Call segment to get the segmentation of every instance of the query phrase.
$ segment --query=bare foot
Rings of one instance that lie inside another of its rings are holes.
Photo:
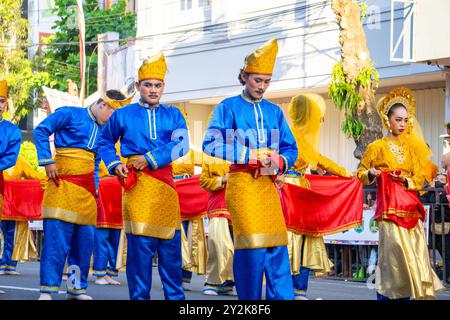
[[[68,294],[67,297],[67,299],[76,300],[93,300],[93,298],[92,297],[85,294],[79,295],[72,295]]]
[[[102,276],[104,277],[97,277],[96,281],[95,279],[95,284],[100,285],[108,285],[109,283],[106,278],[106,276]]]
[[[113,279],[113,278],[109,276],[105,276],[105,278],[108,283],[108,284],[115,285],[120,285],[120,282]]]
[[[7,275],[20,275],[20,273],[16,271],[10,271],[6,270],[5,273]]]
[[[46,293],[41,293],[38,299],[39,300],[52,300],[52,298],[50,294]]]

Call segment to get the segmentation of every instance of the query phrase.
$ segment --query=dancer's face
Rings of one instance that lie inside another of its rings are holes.
[[[392,130],[392,135],[397,136],[401,134],[406,130],[408,122],[409,115],[408,112],[405,107],[398,107],[393,110],[393,111],[389,118],[390,129]]]
[[[2,96],[0,96],[0,119],[2,119],[4,111],[6,110],[7,106],[7,98]]]
[[[99,124],[104,125],[110,117],[114,111],[114,109],[105,102],[103,100],[98,106],[98,108],[96,114],[96,118]]]
[[[271,75],[255,74],[248,74],[248,76],[244,78],[245,84],[245,88],[246,94],[250,96],[250,98],[255,99],[253,100],[258,100],[262,99],[265,92],[269,86],[271,81]]]
[[[158,105],[163,93],[164,89],[164,82],[160,80],[156,79],[146,79],[148,80],[143,80],[138,83],[137,88],[139,91],[142,99],[151,106],[153,106]]]

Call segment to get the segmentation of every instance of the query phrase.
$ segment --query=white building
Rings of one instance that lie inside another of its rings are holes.
[[[191,137],[194,145],[200,149],[207,118],[214,105],[225,97],[238,94],[242,89],[237,78],[245,56],[272,37],[278,38],[279,50],[272,83],[266,97],[286,110],[287,104],[293,95],[303,92],[314,92],[322,94],[327,100],[328,105],[325,123],[322,129],[320,149],[322,153],[351,170],[355,170],[358,163],[353,157],[354,143],[343,135],[339,129],[342,116],[336,110],[327,97],[327,88],[333,64],[340,59],[339,32],[331,6],[331,1],[311,0],[209,0],[138,0],[135,5],[138,16],[138,32],[135,50],[135,73],[145,58],[157,51],[165,52],[168,65],[164,102],[182,105],[188,114],[191,130],[196,135]],[[381,95],[396,86],[405,85],[414,90],[417,101],[417,116],[422,125],[425,137],[434,152],[433,161],[439,165],[442,151],[442,140],[439,136],[444,133],[445,73],[436,66],[390,61],[390,0],[367,0],[368,9],[365,27],[368,47],[380,75],[380,87],[377,93]],[[399,26],[403,17],[396,13],[395,26]]]

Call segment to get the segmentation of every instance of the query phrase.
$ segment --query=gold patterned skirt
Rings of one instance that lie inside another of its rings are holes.
[[[439,279],[432,268],[430,261],[429,253],[422,221],[420,219],[414,228],[410,229],[403,228],[391,221],[387,220],[379,221],[378,273],[376,277],[376,282],[379,293],[389,298],[394,299],[410,297],[413,299],[435,299],[435,292],[445,290]]]
[[[270,176],[261,176],[256,179],[249,173],[245,172],[230,173],[226,191],[226,199],[227,207],[233,222],[234,244],[235,249],[259,248],[279,246],[287,245],[287,233],[279,195],[275,185]]]
[[[181,224],[179,203],[178,200],[178,195],[175,189],[167,183],[156,178],[139,171],[137,174],[137,183],[132,189],[124,192],[122,204],[124,229],[127,234],[139,235],[164,239],[172,239],[176,230],[180,230]],[[127,165],[131,165],[137,156],[128,157]]]

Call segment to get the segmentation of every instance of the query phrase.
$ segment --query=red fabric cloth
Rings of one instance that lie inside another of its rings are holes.
[[[145,174],[164,182],[169,185],[175,189],[175,184],[173,180],[172,173],[172,165],[168,165],[164,167],[156,170],[151,170],[148,166],[141,171]],[[129,165],[127,168],[129,172],[126,179],[119,178],[120,184],[124,187],[125,191],[129,191],[131,189],[136,185],[137,181],[137,170],[133,166]]]
[[[301,187],[286,183],[283,186],[281,190],[283,209],[288,229],[302,234],[314,236],[321,236],[340,232],[351,228],[362,223],[363,205],[363,190],[362,185],[358,179],[342,178],[338,177],[311,175],[305,175],[310,184],[311,189]]]
[[[180,180],[175,182],[176,188],[178,195],[180,207],[181,217],[183,220],[187,219],[191,219],[202,216],[207,212],[208,202],[208,192],[201,188],[199,181],[200,175],[195,175],[189,178]]]
[[[38,220],[42,219],[42,202],[44,193],[39,180],[5,180],[3,184],[4,185],[3,200],[3,208],[2,217],[13,220]]]
[[[122,188],[120,183],[117,177],[113,177],[100,180],[98,192],[98,204],[97,223],[97,227],[112,228],[122,228],[123,224],[122,211]]]
[[[216,191],[208,192],[208,205],[207,209],[208,215],[209,218],[218,217],[222,217],[226,218],[230,221],[231,221],[231,217],[227,210],[227,208],[225,196],[226,188],[222,188],[222,189]]]
[[[4,193],[4,180],[3,171],[0,170],[0,194],[3,195]]]
[[[383,171],[377,181],[377,205],[375,215],[376,220],[390,219],[402,227],[409,229],[415,227],[419,219],[424,220],[425,218],[425,210],[420,200],[419,199],[416,191],[407,190],[401,182],[393,180],[391,174],[394,171]]]
[[[63,180],[67,181],[84,188],[85,189],[92,194],[95,199],[96,197],[96,191],[94,173],[93,171],[91,172],[86,174],[78,175],[59,175],[56,181],[55,182],[56,186],[59,187],[59,180]],[[48,179],[51,180],[53,179]]]

